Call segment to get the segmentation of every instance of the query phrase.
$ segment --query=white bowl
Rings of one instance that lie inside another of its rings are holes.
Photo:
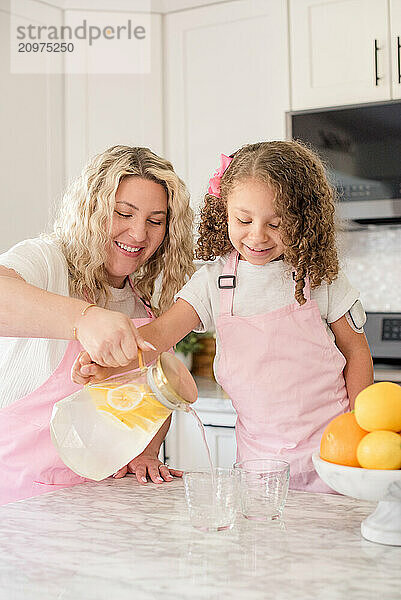
[[[401,470],[376,470],[345,466],[327,462],[320,457],[319,453],[315,452],[312,456],[314,466],[321,479],[330,487],[341,494],[364,500],[379,501],[377,508],[369,517],[362,522],[361,527],[362,534],[366,539],[380,543],[394,545],[401,545]]]
[[[345,466],[328,462],[322,459],[317,451],[312,456],[313,463],[316,471],[323,481],[330,487],[341,494],[364,500],[375,501],[379,501],[384,500],[389,486],[394,482],[398,482],[401,486],[401,470],[379,470]]]

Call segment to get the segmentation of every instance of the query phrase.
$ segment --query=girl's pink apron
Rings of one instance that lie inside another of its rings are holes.
[[[218,381],[230,397],[238,416],[236,426],[237,450],[237,461],[275,456],[290,461],[290,488],[315,492],[333,492],[320,479],[314,469],[311,458],[312,452],[319,448],[321,436],[326,425],[335,417],[349,410],[349,402],[343,375],[345,358],[327,334],[316,301],[311,300],[309,280],[305,282],[304,295],[307,303],[300,306],[297,302],[265,314],[244,317],[232,315],[237,268],[239,255],[235,250],[229,257],[219,281],[220,293],[220,312],[216,324],[221,346],[217,374]]]
[[[58,455],[50,437],[49,425],[54,403],[79,390],[83,387],[71,381],[71,370],[76,357],[83,348],[78,341],[70,341],[63,358],[54,373],[36,390],[7,407],[0,410],[0,505],[83,483],[88,480],[76,474],[64,465]],[[153,319],[153,315],[144,303],[148,317],[132,320],[135,326],[139,327],[148,323]]]

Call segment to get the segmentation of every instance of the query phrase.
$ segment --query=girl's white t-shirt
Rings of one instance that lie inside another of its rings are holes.
[[[0,337],[0,409],[9,405],[33,391],[46,381],[55,370],[63,357],[69,342],[65,340],[59,340],[39,338],[22,338]],[[69,297],[69,286],[67,262],[60,248],[52,241],[40,238],[35,238],[22,241],[0,256],[0,265],[14,270],[28,283],[47,291]],[[108,304],[107,309],[121,312],[132,318],[140,318],[148,316],[140,300],[136,297],[127,281],[123,289],[110,288],[112,296]]]
[[[248,316],[267,313],[296,302],[294,295],[295,288],[293,279],[287,264],[282,260],[273,261],[261,266],[252,264],[244,260],[238,262],[236,285],[234,290],[233,309],[233,315]],[[220,290],[218,286],[218,279],[222,272],[229,256],[225,256],[203,266],[196,272],[175,297],[184,299],[194,308],[200,318],[200,325],[196,332],[203,332],[214,329],[217,318],[220,312]],[[344,315],[359,297],[359,292],[351,285],[343,271],[340,270],[337,278],[330,285],[323,283],[316,289],[311,290],[311,299],[315,300],[319,308],[323,324],[330,338],[334,341],[334,335],[329,325]],[[218,362],[220,353],[220,340],[217,332],[216,337],[216,352],[215,369]],[[227,289],[224,293],[230,293]]]

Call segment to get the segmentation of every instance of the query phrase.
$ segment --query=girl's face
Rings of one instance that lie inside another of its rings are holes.
[[[227,199],[228,225],[229,238],[234,247],[240,253],[240,258],[256,265],[264,265],[282,255],[285,250],[278,231],[280,220],[275,213],[273,204],[274,194],[270,187],[264,183],[254,179],[247,179],[236,186],[229,195]]]
[[[167,212],[167,194],[163,187],[158,183],[136,177],[127,177],[121,181],[118,187],[115,199],[115,208],[112,221],[111,242],[105,266],[107,271],[110,285],[118,288],[123,287],[126,277],[134,272],[154,254],[163,241],[166,232]]]

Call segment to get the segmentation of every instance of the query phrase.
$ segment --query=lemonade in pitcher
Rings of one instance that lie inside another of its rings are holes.
[[[87,385],[81,390],[56,403],[54,407],[50,425],[51,437],[60,457],[69,468],[81,476],[98,481],[115,473],[143,451],[169,416],[173,410],[186,410],[197,399],[197,387],[187,368],[171,353],[162,353],[153,365],[125,374],[97,384]]]

